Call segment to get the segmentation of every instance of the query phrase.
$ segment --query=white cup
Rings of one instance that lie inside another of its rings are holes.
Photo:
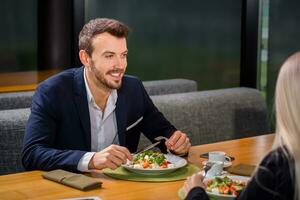
[[[231,161],[230,157],[226,156],[226,153],[222,151],[212,151],[210,152],[209,153],[209,157],[208,161],[210,162],[214,162],[219,161],[224,163],[226,161],[230,162]]]
[[[207,173],[207,176],[218,176],[222,175],[224,164],[224,162],[219,161],[215,161],[211,163],[213,163],[213,164],[211,168]]]

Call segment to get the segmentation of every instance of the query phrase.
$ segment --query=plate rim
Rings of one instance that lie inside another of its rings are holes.
[[[210,192],[205,189],[205,192],[209,195],[219,197],[223,197],[234,198],[237,196],[231,195],[221,194],[217,194]],[[237,177],[240,177],[246,179],[248,180],[246,181],[249,181],[251,177],[247,176],[233,175],[223,175],[221,176],[217,176],[213,177],[213,178],[218,177],[224,177],[226,176],[230,178],[235,177],[233,178]],[[207,179],[212,179],[212,177],[210,178],[208,177]]]
[[[177,160],[178,158],[180,162],[183,162],[183,164],[179,166],[171,168],[164,168],[146,169],[134,168],[129,166],[126,164],[122,164],[121,166],[130,171],[133,170],[132,172],[139,174],[147,174],[151,175],[151,172],[153,172],[153,174],[161,172],[160,174],[162,174],[166,173],[171,172],[184,167],[188,164],[187,160],[179,156],[177,156],[173,154],[167,153],[169,154],[163,154],[167,157],[171,157],[170,156],[176,157]],[[140,172],[146,172],[144,173],[138,173]]]

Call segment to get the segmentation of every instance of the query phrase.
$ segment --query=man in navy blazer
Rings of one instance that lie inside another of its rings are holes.
[[[74,171],[88,171],[92,169],[116,168],[127,161],[132,159],[131,153],[136,152],[141,132],[153,142],[155,137],[162,135],[169,138],[165,143],[166,148],[177,154],[187,154],[191,144],[188,137],[172,125],[154,105],[144,88],[141,81],[135,77],[124,75],[127,65],[127,49],[126,38],[128,34],[128,27],[119,21],[105,18],[98,18],[87,23],[79,34],[79,54],[83,67],[66,70],[48,79],[39,85],[33,97],[31,112],[25,131],[22,154],[22,161],[25,168],[29,170],[38,169],[44,170],[63,169]]]

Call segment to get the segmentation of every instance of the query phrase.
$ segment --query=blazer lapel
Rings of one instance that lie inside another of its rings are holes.
[[[124,93],[121,88],[119,91],[118,89],[118,99],[116,105],[116,116],[118,131],[118,136],[120,145],[125,146],[126,142],[125,131],[126,133],[126,105]]]
[[[82,67],[75,71],[74,82],[73,84],[74,88],[74,97],[76,106],[82,126],[84,130],[85,139],[86,141],[86,145],[89,151],[91,148],[91,134],[90,121],[89,110],[88,106],[87,97],[84,79],[83,76],[83,67]]]

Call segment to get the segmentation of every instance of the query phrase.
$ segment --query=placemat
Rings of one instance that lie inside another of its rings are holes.
[[[104,174],[114,178],[125,180],[133,181],[152,182],[161,182],[174,181],[186,179],[189,176],[200,171],[200,169],[196,166],[192,164],[188,164],[188,165],[173,172],[165,174],[159,175],[147,175],[137,174],[129,171],[122,167],[120,167],[115,170],[108,169],[108,168],[103,170]]]

